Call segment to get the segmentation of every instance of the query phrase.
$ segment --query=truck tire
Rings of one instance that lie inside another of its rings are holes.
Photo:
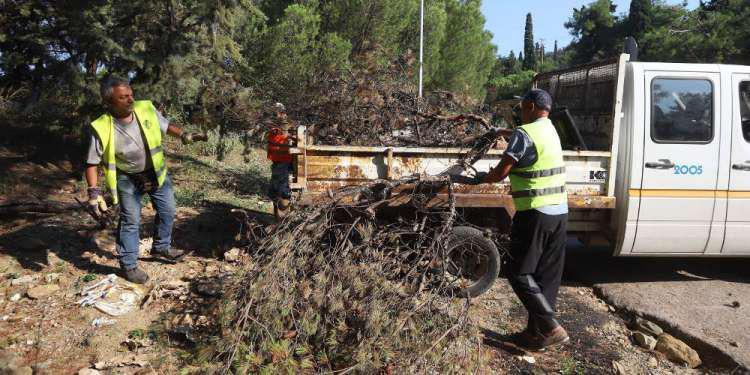
[[[446,292],[462,297],[476,297],[487,291],[494,284],[499,272],[501,259],[498,251],[493,241],[486,237],[482,231],[474,227],[462,226],[453,227],[447,241],[446,252],[446,266],[444,267],[445,277],[453,277],[455,286],[448,287]]]

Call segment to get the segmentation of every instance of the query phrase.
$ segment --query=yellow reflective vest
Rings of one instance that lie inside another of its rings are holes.
[[[549,205],[563,204],[567,198],[565,187],[566,178],[564,161],[559,137],[551,121],[545,118],[520,127],[533,141],[538,156],[536,162],[529,166],[522,168],[513,168],[510,172],[510,178],[513,201],[517,211],[523,211]]]
[[[146,140],[146,147],[149,151],[159,187],[163,185],[167,175],[167,171],[162,143],[162,135],[156,109],[150,100],[134,101],[134,112]],[[114,120],[112,116],[107,113],[94,120],[91,124],[102,145],[103,152],[102,163],[104,164],[105,176],[105,184],[112,194],[114,204],[118,203],[116,172],[116,166],[114,132]]]

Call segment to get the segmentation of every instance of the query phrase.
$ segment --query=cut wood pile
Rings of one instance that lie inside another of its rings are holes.
[[[463,146],[463,138],[484,134],[491,126],[493,114],[485,106],[446,91],[429,91],[423,99],[419,99],[414,84],[415,78],[407,69],[404,61],[397,61],[388,66],[354,70],[345,74],[317,77],[307,92],[301,93],[285,105],[294,124],[307,126],[312,143],[326,145],[376,146]],[[266,130],[261,119],[250,130],[251,138],[262,143],[261,135]]]

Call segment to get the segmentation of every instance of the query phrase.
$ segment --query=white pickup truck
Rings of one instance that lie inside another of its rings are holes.
[[[615,59],[536,75],[533,86],[549,91],[556,104],[552,117],[563,142],[570,210],[569,232],[585,241],[601,238],[608,240],[615,256],[750,256],[750,66],[630,62],[627,53]],[[370,147],[311,145],[304,126],[298,132],[299,144],[291,150],[295,157],[292,188],[304,197],[321,193],[331,188],[405,176],[416,173],[437,174],[453,164],[466,149],[452,148]],[[499,184],[455,185],[456,205],[469,220],[506,231],[514,210],[506,181]],[[484,172],[498,163],[504,150],[494,149],[474,166]]]

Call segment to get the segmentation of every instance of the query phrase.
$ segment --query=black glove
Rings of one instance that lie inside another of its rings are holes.
[[[107,205],[101,194],[101,189],[98,187],[89,187],[87,190],[88,195],[88,199],[87,204],[92,214],[98,218],[100,218],[104,216],[108,210]]]
[[[488,172],[476,172],[473,183],[475,184],[479,184],[483,183],[487,176],[488,176]]]

